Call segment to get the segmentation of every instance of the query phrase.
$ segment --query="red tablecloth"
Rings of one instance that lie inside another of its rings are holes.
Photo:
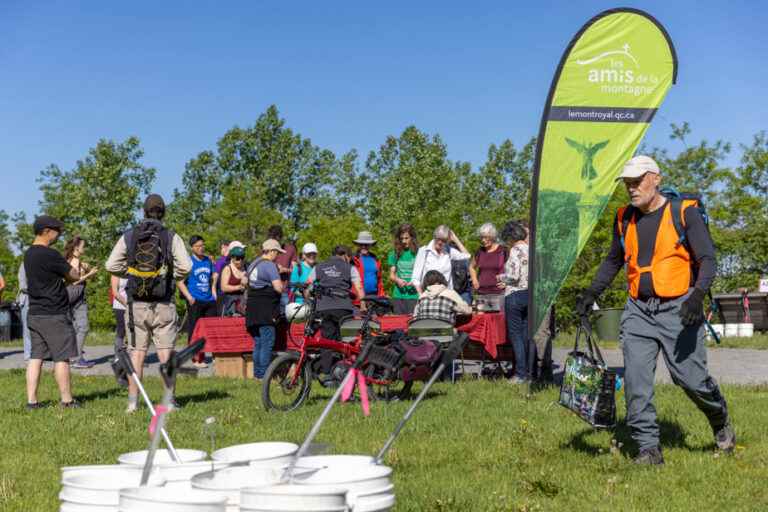
[[[202,337],[206,338],[205,352],[214,353],[226,353],[249,352],[253,351],[253,340],[246,330],[244,317],[210,317],[198,319],[192,338],[196,340]],[[458,325],[457,330],[468,333],[472,341],[483,344],[486,351],[492,358],[496,358],[498,353],[497,346],[506,343],[506,327],[504,315],[500,313],[484,313],[474,315]],[[409,315],[391,315],[378,318],[382,331],[389,332],[399,329],[407,330]],[[303,324],[295,323],[290,325],[291,335],[287,337],[287,349],[296,349],[289,339],[293,338],[300,344],[303,340]],[[278,336],[277,347],[281,345],[280,339],[285,337]]]

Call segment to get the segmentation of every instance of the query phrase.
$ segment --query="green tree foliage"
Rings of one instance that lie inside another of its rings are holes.
[[[356,156],[353,151],[338,159],[330,150],[322,150],[286,126],[276,107],[271,105],[256,121],[252,127],[230,129],[218,142],[216,152],[204,151],[187,163],[183,177],[183,190],[176,190],[170,214],[173,223],[178,226],[191,226],[199,230],[203,229],[204,215],[209,208],[218,206],[224,199],[224,191],[233,187],[259,188],[262,199],[268,207],[281,213],[292,230],[302,229],[318,213],[333,213],[339,209],[352,207],[360,201],[354,195],[360,188],[354,168]],[[337,195],[337,190],[345,190],[342,196]]]
[[[0,273],[2,273],[6,285],[5,290],[2,294],[2,300],[12,300],[18,288],[17,284],[17,272],[20,259],[13,251],[13,236],[9,226],[10,216],[4,211],[0,209]]]
[[[289,238],[295,238],[299,249],[304,242],[316,242],[324,259],[337,243],[351,244],[360,230],[369,229],[379,242],[374,251],[383,259],[391,248],[393,230],[404,221],[416,226],[420,244],[429,241],[436,224],[449,224],[472,251],[477,247],[476,229],[484,222],[494,222],[500,229],[507,220],[528,217],[535,139],[517,148],[510,139],[489,146],[486,161],[477,168],[448,159],[448,148],[440,137],[410,126],[397,136],[390,136],[360,164],[355,150],[339,156],[316,145],[287,126],[274,105],[261,114],[251,127],[229,129],[217,142],[214,150],[203,151],[186,163],[181,184],[170,201],[166,223],[185,239],[194,234],[203,235],[214,254],[221,239],[238,239],[248,245],[248,257],[256,257],[269,225],[282,224]],[[768,243],[762,229],[768,222],[768,136],[760,132],[748,146],[740,146],[740,164],[731,170],[726,163],[732,147],[726,141],[690,143],[691,130],[687,123],[671,126],[671,148],[643,150],[660,162],[666,185],[705,195],[720,266],[716,290],[731,290],[743,286],[754,288],[768,265]],[[140,163],[143,153],[136,138],[119,143],[102,140],[68,173],[52,165],[41,174],[41,210],[60,217],[66,223],[68,234],[80,233],[90,241],[88,260],[101,266],[118,235],[134,221],[156,172]],[[600,218],[596,228],[561,289],[557,304],[561,326],[571,321],[575,296],[591,281],[610,246],[616,209],[627,202],[626,191],[619,185]],[[29,220],[22,214],[0,216],[0,263],[8,279],[16,257],[32,240]],[[95,327],[112,324],[105,295],[109,276],[102,272],[89,289]],[[599,301],[602,307],[620,306],[626,298],[624,275],[619,275]]]
[[[87,239],[87,254],[83,260],[101,269],[113,246],[125,230],[136,221],[136,217],[155,178],[156,170],[140,163],[144,154],[138,138],[132,136],[121,143],[101,139],[83,160],[78,161],[72,170],[65,171],[52,164],[41,173],[39,180],[43,198],[40,204],[41,210],[62,220],[65,225],[65,239],[77,234]],[[91,319],[96,326],[110,325],[112,316],[111,309],[108,299],[109,277],[105,271],[100,271],[89,283],[88,291]],[[25,225],[25,219],[19,218],[18,222]]]

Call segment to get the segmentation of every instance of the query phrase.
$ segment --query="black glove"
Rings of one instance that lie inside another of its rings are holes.
[[[576,312],[579,317],[587,317],[591,311],[592,307],[596,300],[599,294],[595,292],[592,288],[588,288],[583,291],[577,296],[576,305]]]
[[[690,326],[700,324],[704,319],[703,301],[705,296],[705,291],[698,288],[694,288],[690,295],[682,304],[680,308],[679,315],[684,326]]]

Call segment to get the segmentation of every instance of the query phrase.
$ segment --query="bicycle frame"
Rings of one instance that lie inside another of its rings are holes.
[[[371,307],[366,311],[361,328],[354,342],[350,343],[324,338],[320,329],[315,329],[316,316],[316,298],[314,295],[304,300],[310,310],[304,328],[304,341],[300,344],[296,343],[288,328],[288,335],[292,343],[299,347],[299,360],[296,365],[299,370],[303,367],[310,353],[328,350],[341,354],[346,359],[353,359],[361,352],[364,339],[371,334],[369,323],[373,316],[375,308]],[[291,378],[291,386],[295,385],[301,371],[296,371]],[[370,380],[369,382],[377,384],[387,384],[383,381]]]

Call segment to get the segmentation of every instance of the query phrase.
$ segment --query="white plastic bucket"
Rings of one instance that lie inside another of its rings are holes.
[[[348,505],[355,506],[358,496],[383,493],[392,493],[392,484],[391,480],[392,468],[386,466],[369,464],[365,466],[357,464],[345,467],[339,466],[329,466],[312,473],[303,475],[299,474],[294,478],[293,482],[300,485],[316,486],[337,486],[346,488],[348,492]]]
[[[241,444],[217,450],[211,456],[213,460],[217,461],[233,463],[241,463],[258,461],[277,464],[290,462],[293,456],[298,450],[298,445],[293,443],[281,442],[259,442],[255,443]]]
[[[724,324],[724,336],[727,337],[737,337],[738,335],[738,324]]]
[[[737,323],[738,337],[752,337],[754,333],[754,323]]]
[[[369,466],[373,465],[374,457],[366,455],[328,455],[308,456],[300,458],[296,467],[311,467],[316,468],[337,467],[341,467],[345,468],[361,466]]]
[[[229,467],[230,463],[210,461],[201,461],[197,462],[192,462],[177,464],[175,463],[165,464],[158,466],[159,474],[166,478],[167,482],[164,488],[169,489],[174,491],[179,490],[192,489],[191,484],[191,480],[195,475],[216,470],[221,470]]]
[[[343,487],[327,486],[306,486],[286,484],[255,488],[244,488],[241,493],[240,504],[240,511],[262,512],[271,511],[284,511],[299,512],[303,511],[320,512],[348,512],[346,493],[348,492]]]
[[[128,467],[124,465],[114,464],[116,465],[93,465],[71,466],[65,466],[60,468],[61,473],[62,477],[62,482],[68,476],[75,475],[73,474],[96,470],[119,469],[125,469]]]
[[[121,454],[118,458],[118,462],[121,464],[144,467],[148,452],[147,450],[142,450]],[[205,451],[189,449],[177,449],[176,451],[180,458],[182,463],[203,461],[208,457]],[[153,462],[153,466],[166,465],[174,462],[173,458],[168,450],[162,449],[155,452]]]
[[[361,510],[365,510],[366,512],[383,511],[389,510],[395,503],[394,485],[390,484],[389,486],[368,492],[359,493],[354,500],[354,512]],[[350,499],[350,495],[348,495],[348,500]]]
[[[359,496],[352,510],[354,512],[388,512],[394,507],[396,499],[394,493],[391,494],[375,495],[368,497]]]
[[[279,483],[284,470],[278,466],[269,467],[265,466],[259,467],[242,466],[226,468],[213,473],[207,472],[195,475],[191,480],[192,488],[211,492],[227,499],[227,512],[237,512],[240,502],[240,495],[241,489],[271,486]]]
[[[138,487],[122,489],[119,496],[119,512],[224,512],[226,508],[226,499],[209,492],[189,490],[183,491],[173,491],[163,488]]]
[[[119,501],[119,492],[122,488],[139,486],[141,480],[142,472],[140,468],[105,466],[100,469],[92,469],[77,471],[69,471],[62,480],[62,488],[59,495],[63,510],[70,512],[80,511],[85,512],[94,512],[98,510],[107,510],[116,511]],[[148,487],[154,487],[164,486],[166,480],[155,472],[149,478]]]

